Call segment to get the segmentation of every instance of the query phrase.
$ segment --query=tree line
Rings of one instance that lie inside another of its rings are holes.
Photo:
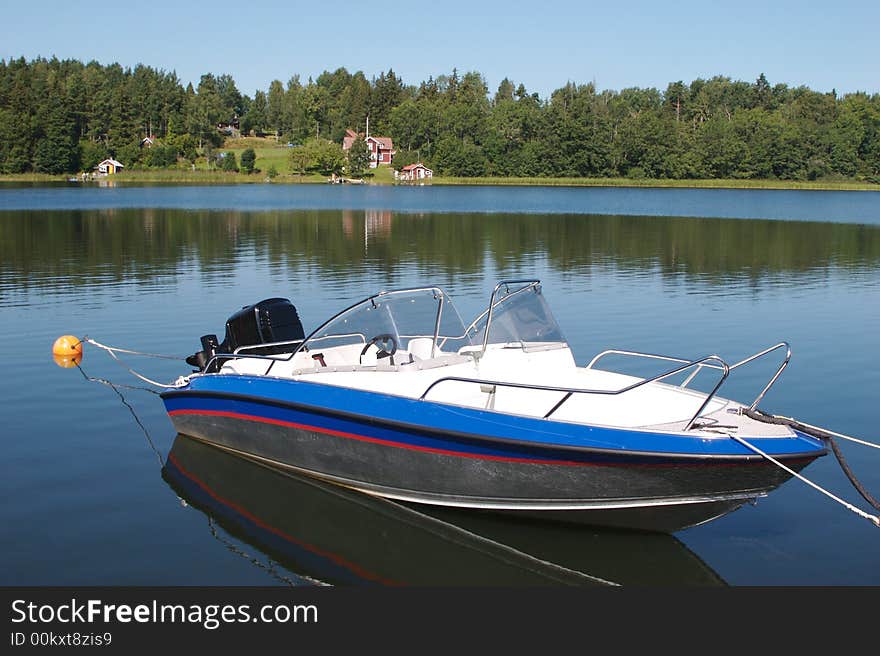
[[[183,85],[176,74],[141,65],[131,68],[69,59],[0,60],[0,173],[46,172],[55,174],[89,169],[109,155],[132,167],[163,167],[209,155],[224,144],[219,125],[237,122],[242,134],[273,134],[286,142],[319,152],[318,143],[341,142],[347,128],[364,132],[369,119],[370,134],[393,137],[396,150],[395,168],[421,160],[440,174],[453,176],[564,177],[819,179],[855,179],[880,183],[880,94],[823,92],[768,81],[762,73],[753,83],[722,76],[669,83],[665,89],[645,88],[598,90],[594,84],[570,82],[543,98],[506,77],[492,93],[480,72],[453,72],[408,85],[390,69],[372,78],[341,68],[304,81],[295,75],[285,84],[278,80],[249,96],[239,91],[231,75],[204,74],[197,85]],[[158,146],[142,148],[145,136],[158,137]],[[291,168],[306,167],[291,160]]]

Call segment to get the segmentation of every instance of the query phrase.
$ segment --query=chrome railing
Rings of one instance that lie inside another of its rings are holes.
[[[781,348],[785,348],[785,356],[782,362],[768,382],[749,407],[752,411],[775,383],[790,361],[791,350],[787,342],[782,342],[745,358],[733,365],[729,365],[717,354],[690,361],[684,359],[647,353],[617,350],[607,350],[595,356],[585,368],[590,369],[603,357],[612,354],[642,357],[681,363],[667,371],[616,390],[607,390],[544,385],[453,376],[443,377],[432,382],[418,399],[426,400],[427,395],[438,385],[445,382],[457,382],[543,391],[559,392],[565,395],[542,417],[548,419],[570,398],[576,394],[589,394],[615,396],[620,395],[648,384],[668,378],[692,368],[695,370],[678,387],[685,388],[704,367],[721,371],[721,376],[692,417],[688,421],[683,430],[690,430],[729,376],[730,372]]]
[[[712,391],[706,398],[694,415],[685,426],[685,430],[689,430],[719,389],[729,374],[729,367],[718,355],[711,355],[684,364],[650,378],[641,380],[623,388],[615,390],[603,390],[543,385],[452,376],[440,378],[430,384],[418,399],[425,400],[430,391],[439,384],[452,381],[486,385],[555,392],[561,392],[566,395],[552,407],[542,418],[550,418],[573,394],[591,394],[615,396],[674,375],[689,368],[711,361],[718,362],[713,367],[723,371],[722,375]]]
[[[246,351],[262,348],[293,345],[298,345],[302,343],[303,339],[296,339],[294,340],[288,340],[282,341],[239,346],[233,352],[234,356]]]
[[[773,386],[789,363],[792,354],[790,346],[786,341],[780,343],[758,352],[730,366],[728,370],[733,371],[742,366],[750,363],[776,350],[784,348],[786,353],[783,360],[768,382],[749,407],[749,410],[754,410],[769,390]],[[608,355],[621,355],[663,360],[684,363],[688,361],[684,359],[640,352],[610,349],[598,354],[586,365],[585,369],[592,369],[599,360]],[[704,367],[719,369],[718,365],[705,363],[697,366],[693,372],[678,386],[685,389]]]
[[[775,345],[753,355],[731,366],[730,369],[733,370],[743,365],[750,363],[772,352],[781,348],[785,348],[785,356],[781,364],[766,385],[750,405],[748,411],[754,411],[759,403],[774,384],[788,365],[792,354],[790,346],[787,342],[781,342]]]

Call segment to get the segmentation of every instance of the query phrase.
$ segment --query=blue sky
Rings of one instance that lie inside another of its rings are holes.
[[[692,1],[652,2],[637,0],[598,3],[548,0],[518,4],[512,0],[432,1],[418,9],[414,0],[366,3],[344,0],[300,2],[232,1],[197,2],[157,0],[141,3],[85,3],[52,0],[48,2],[9,2],[4,8],[0,36],[0,58],[50,56],[133,66],[140,63],[176,73],[184,83],[197,83],[201,73],[231,74],[242,92],[252,96],[256,89],[266,89],[273,79],[287,80],[296,72],[304,79],[341,66],[373,77],[391,68],[410,85],[457,69],[482,72],[492,92],[505,75],[543,97],[568,82],[596,82],[597,88],[618,90],[631,86],[665,88],[668,82],[720,75],[752,82],[763,72],[772,84],[805,85],[817,91],[880,93],[880,1],[839,0],[834,3],[741,0],[737,2]]]

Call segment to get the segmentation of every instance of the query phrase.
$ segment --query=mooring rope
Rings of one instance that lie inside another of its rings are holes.
[[[842,452],[834,439],[829,438],[828,441],[843,471],[855,488],[868,503],[872,505],[875,509],[880,510],[880,504],[868,491],[855,476],[844,457]]]
[[[276,579],[290,586],[315,585],[328,585],[323,582],[308,576],[293,574],[294,580],[278,572],[270,557],[266,565],[257,558],[248,554],[236,546],[230,541],[220,536],[215,526],[215,520],[211,515],[206,513],[211,534],[216,539],[232,552],[244,558]],[[144,391],[154,394],[160,394],[156,390],[112,382],[102,378],[89,376],[77,361],[76,367],[87,381],[100,383],[109,387],[115,392],[128,410],[143,433],[149,446],[156,456],[160,467],[164,467],[165,463],[149,432],[131,405],[118,388],[123,388]],[[147,353],[107,346],[85,336],[81,340],[106,351],[120,364],[125,367],[124,363],[116,356],[115,352],[167,359],[180,360],[184,359],[175,356]],[[129,372],[148,383],[161,387],[175,387],[159,383],[151,380],[126,367]],[[187,502],[178,496],[183,505],[188,506]]]
[[[864,498],[873,506],[880,509],[876,502],[857,480],[845,462],[832,436],[834,436],[871,446],[877,447],[877,445],[803,423],[793,419],[769,414],[759,411],[753,411],[746,409],[743,414],[763,423],[780,424],[799,429],[818,438],[827,440],[831,445],[845,474]],[[869,514],[833,494],[785,465],[746,440],[731,433],[727,433],[731,438],[826,496],[839,503],[862,518],[867,519],[880,528],[880,516]]]
[[[759,410],[746,410],[742,413],[751,418],[761,422],[787,426],[828,442],[843,471],[853,486],[866,501],[876,509],[880,511],[880,503],[868,491],[854,475],[835,439],[842,439],[873,448],[880,449],[880,445],[805,423],[789,417],[769,414]]]
[[[154,386],[166,389],[176,389],[186,384],[182,379],[179,379],[172,384],[161,383],[148,378],[128,367],[116,354],[117,352],[165,359],[180,360],[186,359],[169,355],[148,353],[108,346],[100,343],[84,335],[81,341],[92,345],[103,350],[107,351],[112,358],[132,375],[145,382]]]
[[[749,442],[742,438],[730,433],[730,437],[766,459],[770,462],[779,467],[821,493],[836,501],[859,516],[867,519],[880,528],[880,516],[876,516],[865,512],[853,505],[838,497],[785,465]]]
[[[174,355],[149,353],[105,345],[98,342],[85,335],[81,340],[99,348],[101,348],[110,352],[117,352],[164,359],[179,360],[185,361],[185,358]]]
[[[761,422],[789,426],[823,439],[834,437],[860,444],[864,446],[880,449],[880,444],[876,444],[863,440],[809,424],[786,416],[769,414],[759,410],[754,410],[744,409],[743,414],[751,418]]]
[[[803,430],[819,437],[827,436],[828,437],[833,437],[849,441],[873,448],[880,449],[880,444],[876,444],[850,436],[839,433],[823,428],[817,427],[795,419],[779,415],[767,415],[778,419],[785,420],[790,427],[799,427]]]
[[[86,374],[81,365],[77,362],[76,367],[87,381],[100,383],[110,387],[118,396],[130,413],[144,434],[149,446],[157,457],[160,467],[164,466],[164,461],[161,454],[156,447],[154,442],[146,427],[140,419],[132,406],[118,389],[119,387],[130,389],[145,391],[154,394],[159,394],[154,390],[147,388],[114,383],[106,379],[90,376]]]

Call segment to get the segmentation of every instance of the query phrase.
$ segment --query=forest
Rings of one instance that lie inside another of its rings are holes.
[[[341,143],[347,128],[364,132],[368,117],[370,134],[392,137],[395,147],[394,168],[421,160],[441,175],[463,177],[607,177],[677,179],[857,180],[880,184],[880,94],[823,92],[768,81],[762,73],[752,83],[723,76],[669,83],[666,88],[597,89],[593,83],[569,82],[544,98],[506,77],[493,92],[479,72],[452,72],[409,85],[390,69],[373,77],[341,68],[304,81],[296,74],[285,83],[277,80],[250,96],[240,91],[231,75],[204,73],[196,86],[182,83],[176,74],[139,64],[133,68],[72,60],[20,58],[0,61],[0,173],[71,173],[90,170],[109,155],[125,163],[129,169],[187,166],[222,149],[225,135],[218,127],[236,123],[242,135],[272,135],[285,144]],[[157,140],[149,149],[141,144],[147,135]]]

